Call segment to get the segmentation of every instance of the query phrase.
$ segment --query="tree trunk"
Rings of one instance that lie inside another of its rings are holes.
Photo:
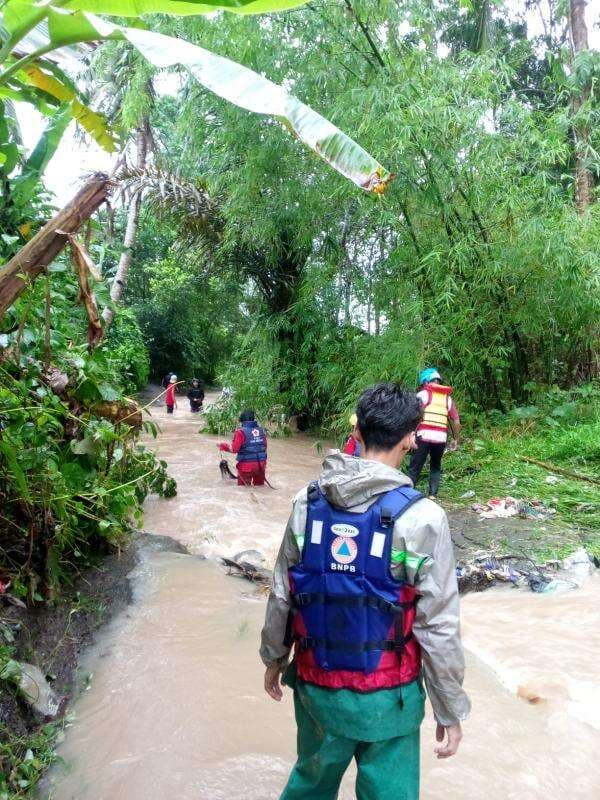
[[[114,304],[119,303],[125,291],[133,255],[133,251],[136,240],[142,199],[140,190],[136,190],[131,198],[128,210],[126,228],[124,238],[124,248],[120,258],[115,276],[111,287],[110,296]],[[136,133],[136,165],[140,172],[144,170],[146,162],[149,137],[149,120],[145,117]],[[114,317],[114,308],[104,308],[103,316],[106,328],[111,323]]]
[[[576,210],[580,215],[584,214],[593,201],[594,179],[592,172],[586,165],[586,150],[589,144],[589,131],[585,125],[575,123],[573,129],[575,149],[575,180],[574,195]],[[570,0],[570,13],[569,17],[572,48],[574,56],[583,51],[589,49],[588,36],[585,14],[586,0]],[[572,97],[571,104],[572,111],[575,116],[589,97],[590,88],[588,83],[580,92]]]
[[[96,173],[90,179],[67,205],[40,230],[4,267],[0,268],[0,318],[14,302],[60,253],[69,242],[69,235],[77,232],[107,198],[112,185],[107,175],[102,173]]]

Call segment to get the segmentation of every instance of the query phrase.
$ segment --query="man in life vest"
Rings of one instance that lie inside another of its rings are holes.
[[[345,445],[343,452],[348,455],[359,457],[361,456],[362,447],[357,435],[357,414],[352,414],[349,419],[352,428],[352,432]]]
[[[267,437],[263,428],[257,423],[254,410],[245,410],[240,416],[240,427],[236,429],[231,444],[221,442],[218,446],[221,451],[236,453],[238,478],[237,483],[242,486],[264,486],[267,461]]]
[[[444,509],[420,495],[397,467],[413,445],[414,433],[423,413],[415,394],[388,382],[365,390],[357,404],[358,427],[364,450],[364,460],[337,453],[326,457],[320,478],[297,494],[278,556],[266,612],[260,654],[265,666],[265,691],[275,700],[282,699],[281,681],[294,689],[298,757],[280,800],[335,800],[345,770],[353,758],[357,763],[356,798],[362,800],[416,800],[419,796],[419,730],[424,714],[424,678],[437,723],[438,759],[454,755],[461,740],[461,721],[467,717],[471,705],[462,688],[464,662],[459,630],[459,604],[451,539]],[[293,645],[294,661],[287,665]]]
[[[431,499],[437,497],[441,480],[441,464],[443,455],[447,447],[448,430],[450,426],[454,440],[453,450],[458,446],[461,426],[457,409],[451,397],[452,388],[442,384],[440,374],[436,369],[428,368],[421,372],[419,378],[420,388],[417,395],[423,407],[423,418],[416,431],[416,449],[412,455],[408,472],[414,486],[416,486],[425,462],[429,456],[429,485],[428,494]]]

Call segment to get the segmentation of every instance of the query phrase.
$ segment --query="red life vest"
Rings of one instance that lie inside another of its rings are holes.
[[[395,490],[382,496],[365,512],[356,514],[334,507],[320,493],[316,484],[309,486],[307,526],[301,562],[289,570],[290,588],[295,608],[292,628],[298,677],[303,681],[333,689],[348,689],[363,692],[396,687],[412,682],[418,677],[421,666],[420,647],[412,632],[415,614],[416,589],[392,577],[390,562],[394,522],[406,508],[422,496],[412,489]],[[348,554],[342,555],[342,547],[346,547]],[[342,629],[346,635],[339,641]]]
[[[298,677],[307,682],[333,689],[349,689],[361,692],[367,692],[379,689],[393,688],[410,683],[418,677],[421,669],[421,656],[419,644],[412,634],[415,611],[414,605],[415,595],[414,587],[405,586],[400,595],[400,602],[410,604],[410,608],[405,612],[403,630],[404,636],[407,640],[400,657],[394,650],[383,653],[376,671],[368,674],[359,671],[341,670],[325,670],[317,664],[313,650],[303,650],[296,645],[295,656]],[[307,632],[300,616],[296,615],[294,622],[294,637],[304,637]]]

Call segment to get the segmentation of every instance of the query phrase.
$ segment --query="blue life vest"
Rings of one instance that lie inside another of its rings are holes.
[[[267,460],[266,437],[264,429],[254,421],[250,421],[241,423],[241,429],[244,435],[245,439],[244,443],[237,454],[237,462],[263,462]]]
[[[391,571],[391,553],[394,523],[410,506],[422,497],[421,493],[409,487],[400,487],[382,495],[364,512],[356,513],[334,506],[328,502],[315,482],[309,485],[307,523],[301,561],[289,570],[294,616],[293,628],[298,660],[302,662],[302,651],[311,650],[319,669],[360,671],[367,675],[377,671],[384,651],[394,651],[400,656],[406,644],[412,637],[412,616],[414,612],[414,600],[403,602],[406,597],[414,598],[414,590],[395,578]],[[403,615],[413,608],[406,626]]]
[[[357,440],[356,439],[354,454],[352,454],[356,457],[361,457],[362,451],[362,447],[361,443]]]

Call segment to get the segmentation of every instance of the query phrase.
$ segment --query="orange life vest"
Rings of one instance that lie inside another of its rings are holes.
[[[447,435],[448,423],[448,417],[450,406],[450,397],[453,387],[432,383],[423,385],[421,391],[428,391],[428,400],[424,408],[423,418],[417,429],[417,434],[425,434],[424,438],[426,438],[426,431],[433,431]]]

